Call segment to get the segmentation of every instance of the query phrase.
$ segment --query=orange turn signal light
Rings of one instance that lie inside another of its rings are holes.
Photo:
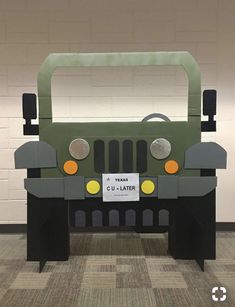
[[[78,165],[75,161],[71,160],[69,160],[65,162],[63,168],[65,173],[67,173],[69,175],[73,175],[77,173],[78,169]]]
[[[165,167],[165,171],[169,174],[174,174],[178,172],[179,170],[179,165],[177,161],[173,160],[168,160],[165,164],[164,169]]]

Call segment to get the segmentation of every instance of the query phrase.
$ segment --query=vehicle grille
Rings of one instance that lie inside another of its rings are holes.
[[[94,168],[95,172],[100,173],[108,172],[113,173],[123,172],[128,173],[134,172],[143,173],[147,171],[147,142],[143,140],[138,140],[136,143],[130,140],[125,140],[121,142],[116,140],[112,140],[106,143],[102,140],[96,140],[94,143]],[[104,159],[106,154],[108,154],[108,159]],[[108,162],[105,166],[105,161]]]

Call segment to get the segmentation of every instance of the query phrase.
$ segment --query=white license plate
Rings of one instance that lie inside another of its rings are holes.
[[[102,174],[103,199],[104,202],[111,202],[132,201],[139,201],[139,174],[137,173],[117,173],[115,174]]]

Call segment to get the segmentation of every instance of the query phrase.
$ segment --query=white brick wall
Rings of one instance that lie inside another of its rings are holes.
[[[217,221],[235,221],[234,191],[235,159],[234,131],[235,127],[235,105],[234,101],[235,93],[234,79],[235,65],[235,38],[234,34],[235,22],[235,0],[119,0],[99,0],[95,1],[71,0],[0,0],[0,223],[20,223],[26,221],[25,192],[23,188],[23,180],[26,170],[14,170],[13,155],[15,149],[28,140],[38,139],[31,136],[23,136],[22,129],[21,96],[23,92],[36,92],[36,79],[38,68],[45,57],[52,52],[84,52],[188,50],[197,59],[202,72],[202,88],[214,88],[218,90],[218,129],[216,133],[204,133],[204,140],[215,140],[228,150],[228,170],[218,171],[219,183],[217,191]],[[54,76],[52,84],[53,94],[53,112],[55,119],[62,121],[81,120],[92,120],[96,117],[100,120],[137,120],[152,112],[162,112],[177,120],[185,118],[187,110],[187,83],[184,75],[180,69],[148,67],[149,68],[101,68],[85,68],[78,70],[58,70]]]

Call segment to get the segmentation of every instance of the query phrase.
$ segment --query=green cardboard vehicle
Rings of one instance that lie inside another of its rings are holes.
[[[39,138],[41,143],[31,143],[31,146],[48,146],[48,158],[44,148],[44,157],[38,157],[41,163],[42,172],[40,180],[32,179],[26,179],[25,184],[27,191],[38,197],[61,197],[65,199],[83,199],[90,196],[101,197],[101,173],[140,173],[140,185],[147,177],[154,182],[154,192],[149,194],[140,191],[140,196],[149,195],[160,198],[171,198],[181,196],[202,196],[214,189],[216,185],[216,177],[200,178],[200,168],[216,168],[225,167],[225,154],[222,148],[214,143],[200,144],[201,140],[201,91],[200,74],[198,66],[190,54],[186,52],[161,52],[157,53],[132,53],[88,54],[52,54],[47,57],[40,69],[38,77],[39,127]],[[155,114],[145,117],[142,122],[133,122],[75,123],[57,123],[52,121],[51,78],[53,73],[57,67],[92,66],[134,66],[137,65],[182,65],[186,72],[189,80],[188,99],[188,121],[182,122],[172,122],[163,114]],[[16,167],[21,166],[29,168],[28,154],[24,155],[17,162]],[[85,185],[92,179],[94,184],[94,191],[88,192]],[[161,118],[165,121],[147,121],[154,116]],[[211,154],[216,155],[216,162],[211,158]],[[96,194],[94,179],[98,182]],[[171,185],[175,192],[168,192]],[[37,160],[32,167],[37,167]],[[191,189],[189,194],[188,187]]]
[[[39,126],[31,124],[31,119],[36,118],[36,94],[23,94],[23,109],[26,122],[24,126],[24,134],[39,134],[39,141],[28,142],[15,151],[15,162],[16,168],[28,168],[28,176],[25,180],[25,187],[29,195],[40,201],[63,201],[73,213],[80,212],[80,216],[69,222],[74,226],[93,226],[97,225],[106,226],[112,225],[119,226],[156,226],[155,217],[143,211],[156,207],[171,210],[172,206],[177,205],[177,201],[190,198],[195,199],[203,198],[216,189],[217,181],[214,170],[218,168],[226,168],[226,152],[222,147],[213,142],[201,143],[201,131],[215,131],[215,113],[216,93],[213,89],[203,93],[203,108],[204,114],[209,116],[209,122],[201,122],[201,84],[199,67],[193,57],[187,52],[132,52],[128,53],[106,53],[50,54],[45,60],[38,73],[38,88]],[[53,122],[52,113],[51,88],[51,78],[56,68],[61,67],[138,66],[148,66],[181,65],[188,76],[188,121],[172,121],[164,114],[148,114],[139,122],[92,122],[61,123]],[[159,219],[157,225],[168,226],[171,219],[168,214]],[[118,217],[119,211],[123,213],[124,217]],[[149,120],[153,118],[158,118],[157,122]],[[104,213],[103,222],[97,222],[101,219]],[[76,210],[71,209],[76,203]],[[84,217],[87,212],[90,218]],[[113,215],[108,215],[110,209]],[[109,187],[108,181],[113,182]],[[143,217],[137,219],[138,214]]]

